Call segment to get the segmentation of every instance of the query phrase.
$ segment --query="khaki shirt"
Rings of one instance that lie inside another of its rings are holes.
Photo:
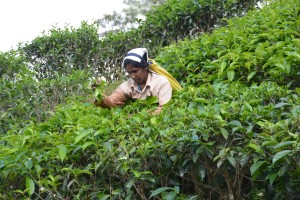
[[[171,99],[172,95],[172,88],[169,82],[166,77],[157,74],[151,71],[148,74],[147,81],[144,88],[140,91],[139,92],[138,87],[135,81],[130,78],[130,79],[124,82],[109,96],[105,97],[102,103],[98,104],[99,106],[104,107],[111,107],[120,105],[124,105],[127,100],[130,99],[146,99],[146,97],[150,96],[154,96],[158,97],[159,105],[160,106],[164,105],[165,104]]]

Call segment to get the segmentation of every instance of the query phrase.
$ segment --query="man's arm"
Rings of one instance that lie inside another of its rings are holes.
[[[172,95],[172,88],[169,82],[167,80],[166,82],[162,84],[159,90],[158,97],[159,102],[159,106],[161,107],[165,104],[171,99]]]
[[[171,99],[172,95],[172,88],[169,82],[168,81],[164,83],[163,83],[160,88],[158,96],[159,104],[158,108],[154,111],[153,110],[152,114],[158,114],[162,111],[163,107],[164,103],[165,104]]]
[[[108,108],[117,106],[121,106],[125,104],[128,99],[125,95],[123,91],[119,88],[116,90],[109,96],[104,95],[104,98],[100,101],[95,100],[94,105],[104,108]]]

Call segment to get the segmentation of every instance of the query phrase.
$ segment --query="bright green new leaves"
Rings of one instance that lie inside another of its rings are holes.
[[[98,83],[94,89],[94,94],[93,94],[95,98],[99,101],[100,101],[104,98],[103,97],[105,90],[106,83],[105,81],[101,81],[99,84]]]
[[[66,157],[67,152],[67,148],[63,145],[61,146],[59,146],[58,148],[58,152],[59,158],[61,159],[62,163]]]

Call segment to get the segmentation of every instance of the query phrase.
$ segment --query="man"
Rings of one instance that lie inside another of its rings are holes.
[[[104,108],[117,106],[121,106],[125,104],[127,100],[132,99],[145,99],[149,96],[154,96],[158,97],[159,105],[157,109],[153,113],[159,113],[162,109],[163,105],[167,103],[171,99],[172,95],[172,88],[167,78],[161,75],[159,75],[149,69],[150,63],[148,63],[148,54],[147,49],[143,48],[136,48],[129,51],[125,57],[122,65],[130,77],[127,81],[123,82],[110,96],[105,96],[100,102],[96,100],[94,105],[99,106]]]

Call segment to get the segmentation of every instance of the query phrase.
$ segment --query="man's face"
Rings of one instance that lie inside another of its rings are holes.
[[[135,67],[132,65],[127,65],[125,68],[126,72],[129,74],[130,78],[131,78],[138,84],[145,84],[147,80],[148,72],[146,69],[146,68],[139,67]]]

